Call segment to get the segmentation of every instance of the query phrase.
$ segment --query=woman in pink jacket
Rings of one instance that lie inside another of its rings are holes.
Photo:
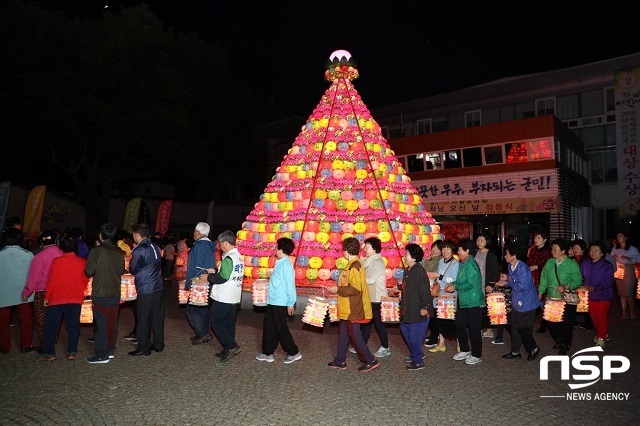
[[[31,264],[27,280],[27,284],[22,291],[22,297],[25,301],[35,292],[33,307],[34,318],[37,341],[36,349],[41,350],[43,343],[44,327],[46,312],[44,301],[45,291],[47,286],[51,264],[55,258],[62,256],[63,252],[55,245],[56,236],[54,231],[44,231],[39,237],[42,248],[35,256]],[[55,340],[57,341],[57,335]]]

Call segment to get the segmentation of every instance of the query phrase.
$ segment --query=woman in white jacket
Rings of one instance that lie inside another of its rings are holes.
[[[381,255],[381,240],[375,237],[371,237],[364,241],[364,245],[366,256],[362,261],[364,267],[372,306],[373,320],[362,326],[362,334],[363,340],[367,343],[371,333],[372,325],[375,325],[381,344],[380,348],[375,352],[374,356],[378,358],[389,356],[390,354],[387,329],[381,318],[381,296],[388,296],[386,285],[386,267],[383,259]]]

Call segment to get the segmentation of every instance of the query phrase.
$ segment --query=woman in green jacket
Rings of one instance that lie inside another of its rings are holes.
[[[547,261],[542,271],[538,291],[539,300],[546,293],[547,299],[562,299],[564,291],[575,290],[582,285],[582,276],[577,262],[567,256],[569,248],[569,242],[561,238],[551,241],[551,250],[552,258]],[[570,349],[575,321],[577,305],[565,304],[565,308],[562,322],[558,323],[547,322],[547,326],[555,342],[554,349],[559,349],[559,355],[566,355]]]
[[[457,253],[460,261],[456,281],[445,286],[445,291],[449,292],[458,291],[458,308],[455,321],[460,350],[452,359],[456,360],[464,360],[465,364],[472,365],[482,362],[482,325],[484,300],[482,275],[479,266],[474,257],[476,245],[469,237],[459,240],[457,247]],[[471,350],[469,350],[469,337],[471,341]]]

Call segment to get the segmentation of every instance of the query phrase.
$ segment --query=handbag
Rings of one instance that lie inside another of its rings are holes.
[[[580,298],[578,293],[577,290],[566,290],[562,293],[565,302],[570,305],[578,305],[580,302]],[[559,285],[563,285],[560,282],[558,275],[557,268],[557,264],[554,265],[555,268],[555,272],[557,280]]]

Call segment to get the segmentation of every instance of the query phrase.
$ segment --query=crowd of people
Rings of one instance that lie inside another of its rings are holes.
[[[347,352],[356,354],[361,364],[358,370],[365,373],[380,367],[378,359],[391,355],[387,327],[381,313],[382,297],[399,296],[401,314],[400,331],[407,346],[406,369],[410,371],[425,369],[425,346],[433,355],[447,351],[446,341],[457,342],[453,359],[472,366],[482,362],[483,338],[491,338],[494,345],[505,345],[505,329],[510,336],[510,351],[501,357],[508,360],[521,359],[523,345],[528,361],[534,361],[543,350],[534,336],[534,326],[547,300],[565,299],[563,319],[559,322],[541,321],[536,334],[550,333],[553,347],[561,356],[570,353],[575,326],[595,329],[594,344],[604,348],[608,339],[608,314],[615,292],[620,298],[623,319],[635,319],[635,263],[640,263],[640,255],[624,233],[619,233],[610,254],[602,242],[570,241],[560,238],[549,241],[544,230],[533,233],[533,243],[526,253],[515,241],[505,243],[503,263],[488,246],[489,236],[480,233],[474,241],[469,238],[433,242],[428,259],[419,244],[406,244],[404,277],[398,288],[387,288],[381,240],[373,236],[362,242],[350,236],[341,243],[347,264],[333,286],[324,287],[337,296],[338,336],[336,355],[328,367],[341,370],[347,369]],[[186,318],[194,333],[190,338],[192,346],[207,343],[215,337],[222,349],[214,355],[224,363],[242,351],[236,340],[236,313],[241,299],[244,265],[233,231],[222,231],[215,240],[209,239],[210,225],[202,221],[194,227],[192,240],[185,234],[178,240],[173,233],[151,235],[148,224],[134,224],[131,234],[124,233],[109,223],[103,225],[91,250],[84,241],[81,229],[63,233],[44,231],[39,235],[39,247],[33,252],[24,248],[23,235],[18,220],[3,232],[3,248],[0,252],[0,352],[7,354],[11,347],[9,325],[14,311],[20,326],[20,352],[38,351],[42,361],[53,361],[62,318],[67,332],[66,359],[77,358],[81,310],[90,278],[92,282],[91,297],[95,354],[86,359],[91,364],[107,363],[115,357],[121,301],[121,276],[127,271],[135,277],[135,328],[123,338],[138,344],[128,355],[145,356],[164,351],[164,282],[184,274],[185,279],[178,282],[184,291],[201,282],[207,286],[207,303],[186,306]],[[284,363],[296,362],[303,357],[289,330],[288,318],[294,315],[296,300],[295,273],[290,257],[296,244],[290,238],[279,238],[275,254],[276,262],[269,281],[266,311],[263,324],[262,351],[255,360],[272,363],[278,344],[287,354]],[[499,291],[505,294],[508,324],[492,325],[487,320],[487,294]],[[437,315],[437,300],[446,296],[456,298],[454,320]],[[588,291],[589,313],[578,313],[576,292],[581,287]],[[381,345],[374,353],[367,346],[374,327]],[[38,342],[33,345],[34,330]]]

